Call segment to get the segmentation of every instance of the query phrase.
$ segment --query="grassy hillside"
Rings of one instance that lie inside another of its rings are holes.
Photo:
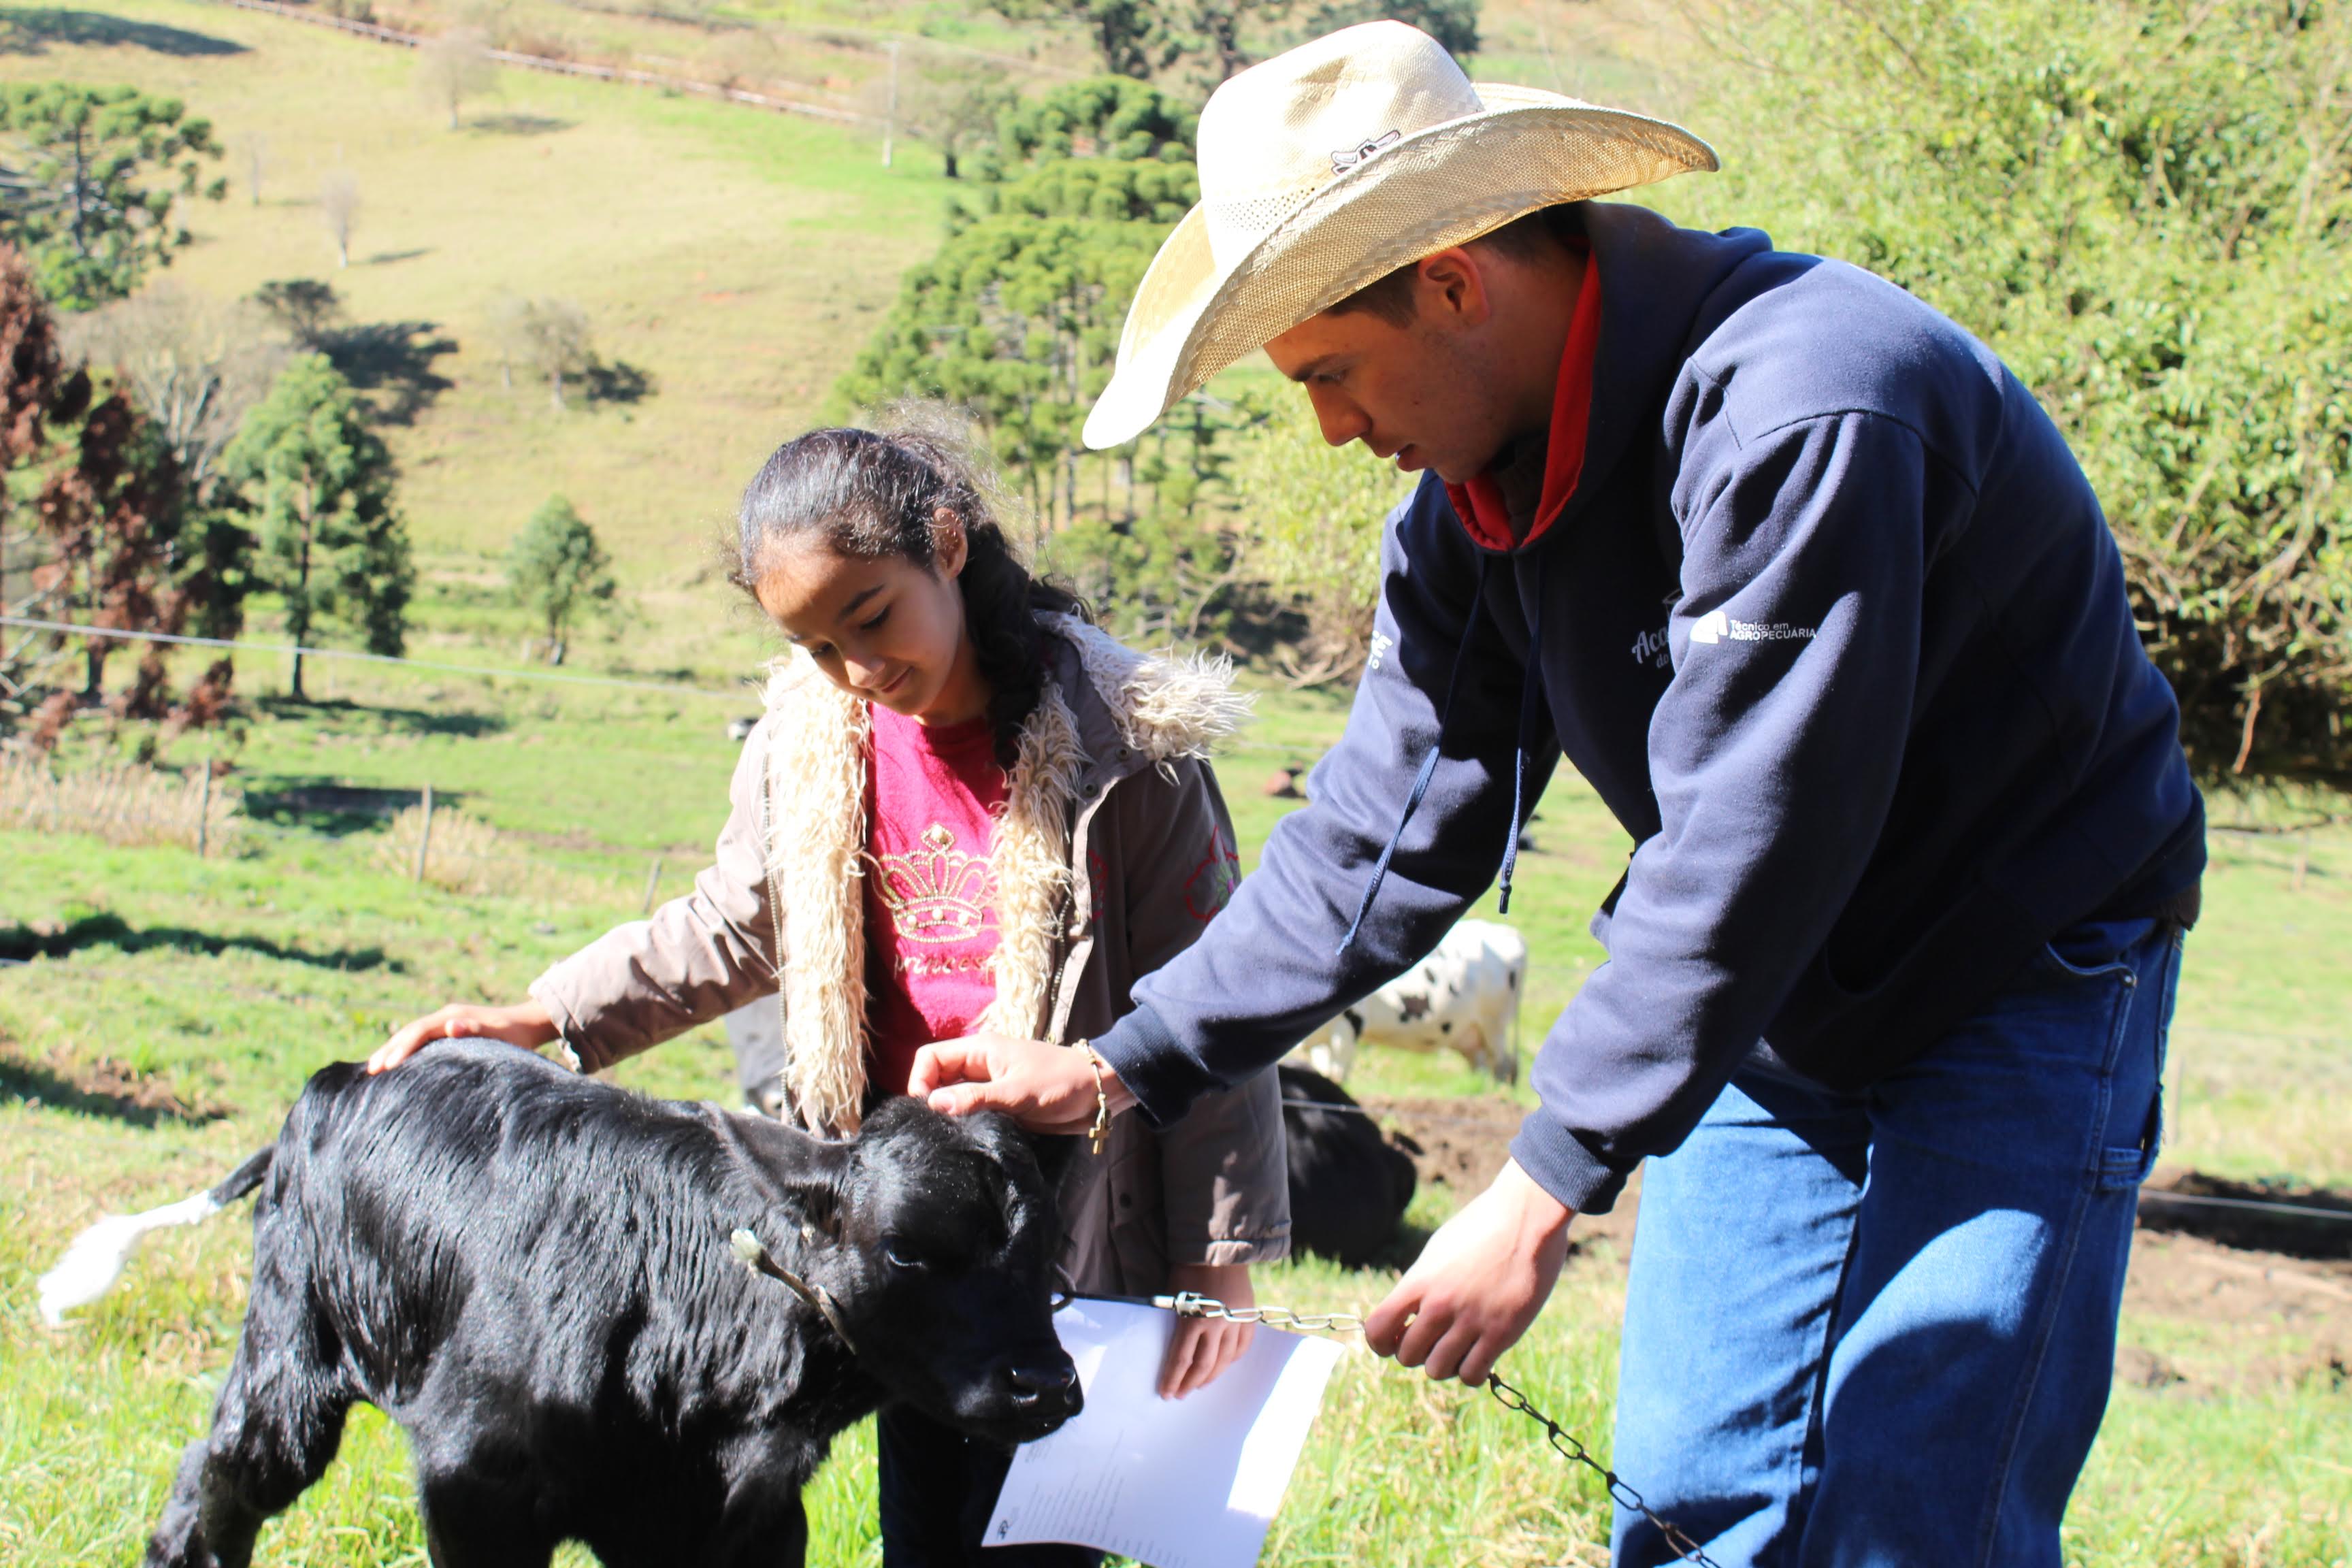
[[[0,77],[124,83],[182,98],[228,142],[257,135],[269,148],[257,205],[240,159],[228,161],[229,199],[187,210],[197,238],[161,280],[226,300],[276,278],[323,278],[345,297],[352,321],[417,324],[417,342],[453,345],[422,359],[419,373],[449,384],[389,437],[404,472],[400,493],[425,571],[422,645],[478,641],[499,618],[481,604],[506,542],[549,493],[567,493],[608,544],[642,618],[622,649],[583,648],[591,661],[734,672],[750,662],[751,630],[688,589],[709,575],[713,543],[740,488],[772,445],[804,427],[907,265],[936,246],[943,181],[918,159],[884,172],[872,147],[839,126],[639,90],[509,71],[500,98],[453,132],[412,91],[413,56],[289,21],[187,0],[127,0],[102,12],[15,12]],[[544,386],[504,385],[489,322],[507,295],[570,298],[588,311],[601,354],[649,372],[656,390],[639,402],[552,408]],[[340,269],[318,206],[322,182],[336,171],[356,179],[362,201],[349,268]]]
[[[177,1447],[201,1429],[243,1305],[248,1245],[241,1217],[158,1239],[123,1288],[62,1336],[37,1326],[29,1283],[79,1225],[202,1186],[267,1135],[310,1069],[366,1049],[396,1020],[446,998],[509,999],[546,963],[639,908],[652,851],[670,846],[663,886],[676,889],[719,819],[731,751],[714,713],[680,715],[635,695],[521,689],[385,673],[342,677],[345,703],[257,721],[241,774],[267,824],[230,858],[26,832],[0,832],[0,957],[31,962],[0,969],[0,1556],[27,1565],[125,1560],[155,1511]],[[2352,1544],[2352,1428],[2326,1358],[2345,1327],[2324,1295],[2246,1328],[2189,1306],[2126,1314],[2125,1342],[2162,1380],[2124,1383],[2076,1508],[2072,1561],[2103,1565],[2339,1563]],[[2352,1183],[2340,1131],[2352,1110],[2342,1065],[2352,831],[2334,827],[2301,838],[2224,835],[2175,1034],[2173,1160],[2233,1173]],[[1269,1563],[1596,1563],[1606,1523],[1598,1495],[1486,1402],[1349,1358],[1269,1551]],[[1564,779],[1545,801],[1513,912],[1538,953],[1527,1044],[1597,958],[1580,924],[1622,865],[1625,844],[1582,786]],[[421,1560],[398,1434],[363,1413],[328,1480],[264,1540],[268,1561],[346,1567]],[[1584,1251],[1509,1373],[1588,1437],[1606,1431],[1622,1258],[1606,1242]],[[502,832],[496,891],[464,896],[414,885],[365,811],[426,780]],[[1221,766],[1250,859],[1288,803],[1263,793],[1268,774],[1317,754],[1341,721],[1335,700],[1278,694]],[[811,1499],[823,1563],[872,1562],[870,1447],[856,1434]],[[726,1096],[730,1062],[709,1028],[625,1067],[623,1082],[683,1099]],[[1379,1297],[1389,1276],[1305,1265],[1273,1271],[1267,1299],[1360,1309]],[[1373,1054],[1362,1088],[1377,1093],[1476,1094],[1481,1085],[1454,1063]],[[1414,1214],[1433,1225],[1457,1194],[1430,1187]],[[2224,821],[2291,808],[2269,800],[2222,805]],[[324,784],[386,793],[324,796]]]

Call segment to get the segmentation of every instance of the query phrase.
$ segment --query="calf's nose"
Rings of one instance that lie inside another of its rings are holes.
[[[1013,1404],[1026,1413],[1065,1418],[1076,1414],[1083,1405],[1083,1394],[1075,1366],[1066,1359],[1057,1364],[1015,1365],[1007,1370],[1013,1390]]]

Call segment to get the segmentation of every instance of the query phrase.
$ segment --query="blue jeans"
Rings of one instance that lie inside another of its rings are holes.
[[[2138,1185],[2157,1158],[2161,1076],[2179,951],[2178,928],[2140,920],[2062,932],[2021,978],[1902,1070],[1858,1093],[1833,1092],[1795,1076],[1760,1050],[1744,1064],[1682,1148],[1645,1167],[1628,1289],[1613,1466],[1725,1568],[2058,1567],[2062,1513],[2105,1412]],[[1618,1510],[1614,1560],[1624,1566],[1669,1563],[1675,1555],[1639,1514]]]

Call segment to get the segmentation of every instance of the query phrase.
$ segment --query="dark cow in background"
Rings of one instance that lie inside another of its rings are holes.
[[[247,1563],[258,1529],[322,1475],[355,1401],[380,1405],[410,1434],[429,1552],[439,1568],[546,1563],[561,1540],[583,1540],[606,1565],[799,1563],[807,1540],[800,1492],[837,1433],[885,1402],[899,1401],[1006,1446],[1049,1434],[1080,1408],[1079,1384],[1052,1325],[1050,1270],[1058,1231],[1048,1186],[1027,1141],[994,1117],[951,1121],[903,1099],[882,1105],[854,1142],[826,1142],[762,1119],[637,1098],[504,1045],[457,1041],[377,1078],[341,1064],[313,1077],[274,1146],[237,1178],[259,1188],[250,1304],[208,1437],[188,1447],[147,1560],[178,1568]],[[751,1230],[793,1289],[745,1270],[729,1243],[735,1227]]]
[[[1408,1150],[1420,1151],[1400,1134],[1394,1142],[1339,1084],[1314,1071],[1286,1064],[1277,1067],[1284,1109],[1294,1245],[1354,1268],[1370,1266],[1393,1240],[1416,1187],[1416,1171]]]

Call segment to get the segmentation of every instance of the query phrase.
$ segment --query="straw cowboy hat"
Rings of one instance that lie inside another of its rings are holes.
[[[1132,440],[1184,395],[1285,331],[1390,272],[1539,209],[1719,166],[1711,148],[1684,130],[1664,121],[1528,88],[1472,83],[1436,40],[1402,23],[1382,21],[1348,27],[1235,75],[1212,95],[1199,121],[1198,163],[1202,197],[1164,242],[1140,284],[1122,332],[1114,376],[1084,426],[1086,445],[1097,450]]]

